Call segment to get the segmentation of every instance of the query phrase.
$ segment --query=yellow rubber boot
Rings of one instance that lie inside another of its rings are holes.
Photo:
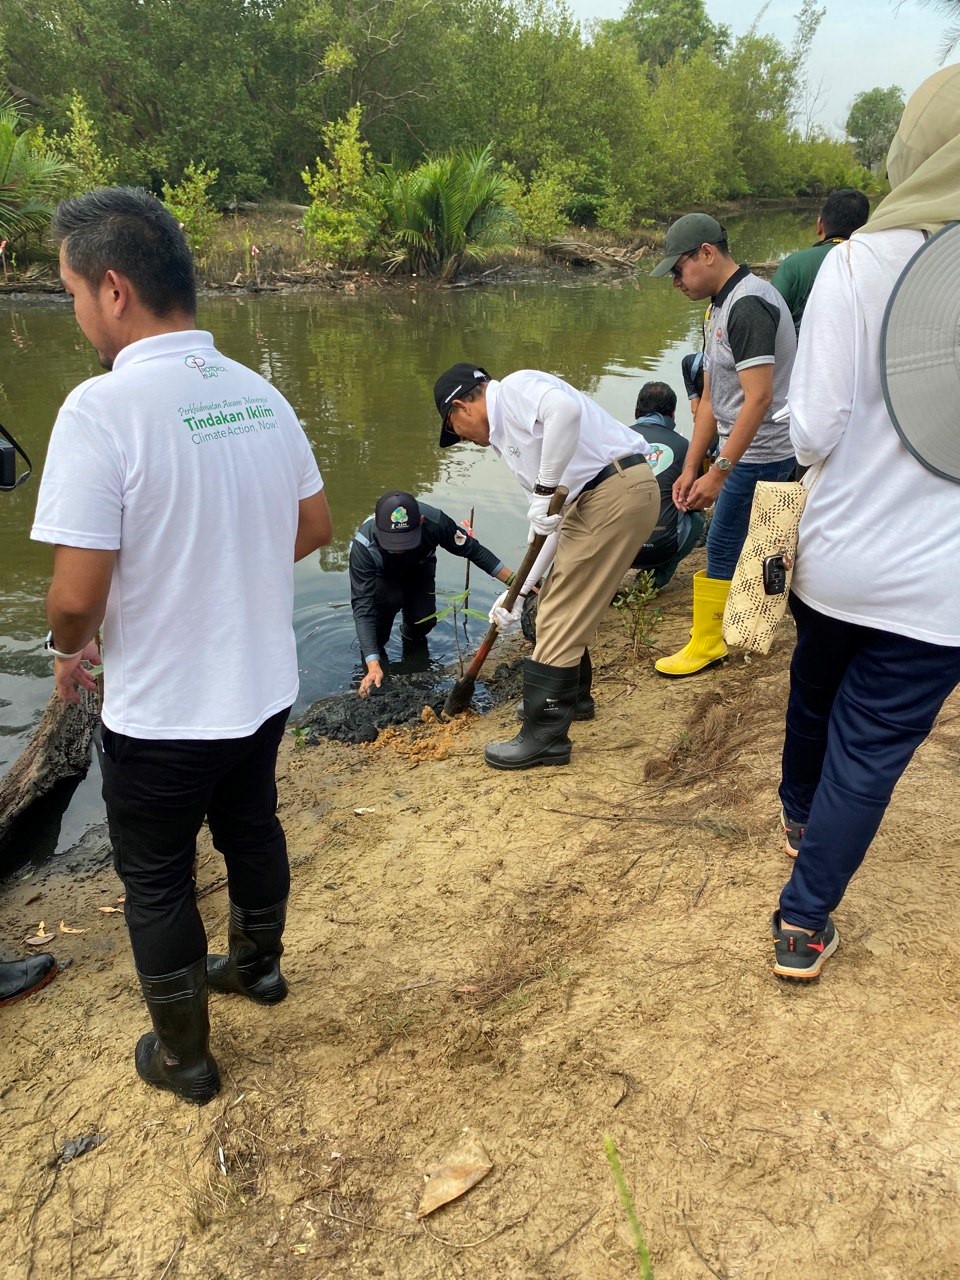
[[[731,581],[707,578],[705,571],[698,571],[694,576],[693,626],[690,641],[677,653],[656,661],[655,670],[666,677],[681,677],[696,674],[722,660],[728,652],[722,636],[723,613],[730,587]]]

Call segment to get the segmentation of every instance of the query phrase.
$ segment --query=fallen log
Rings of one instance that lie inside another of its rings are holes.
[[[545,249],[547,253],[558,260],[579,266],[594,265],[623,270],[632,270],[649,252],[648,246],[642,246],[630,249],[613,246],[603,247],[571,239],[563,239],[550,242]]]
[[[80,703],[66,704],[53,692],[33,736],[9,770],[0,780],[0,841],[4,838],[12,825],[36,801],[66,779],[84,775],[89,767],[92,736],[100,715],[100,694],[80,690]]]

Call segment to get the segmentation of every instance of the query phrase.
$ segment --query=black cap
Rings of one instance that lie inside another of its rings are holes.
[[[434,392],[435,403],[442,420],[442,427],[439,440],[440,447],[447,447],[459,442],[459,438],[447,424],[447,416],[453,401],[466,395],[477,386],[490,380],[490,375],[477,364],[466,362],[461,362],[453,366],[442,374],[435,383]]]
[[[377,543],[385,550],[396,552],[411,550],[419,546],[421,541],[421,512],[417,499],[407,491],[386,492],[377,502],[374,517]]]

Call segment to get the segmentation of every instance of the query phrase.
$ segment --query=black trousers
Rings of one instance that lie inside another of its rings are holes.
[[[423,566],[423,572],[417,575],[400,578],[388,578],[382,575],[378,576],[376,582],[376,624],[378,645],[383,649],[389,640],[397,614],[401,613],[407,639],[421,640],[436,626],[436,618],[432,616],[437,612],[435,577],[436,567],[434,563]]]
[[[255,733],[245,738],[213,740],[145,740],[118,734],[103,726],[103,791],[116,870],[126,889],[125,913],[137,969],[148,976],[161,976],[192,964],[207,953],[206,935],[197,906],[193,876],[197,834],[206,818],[215,845],[225,858],[230,899],[242,908],[257,909],[272,905],[288,897],[290,878],[284,832],[277,817],[276,758],[289,712],[287,708],[268,719]]]

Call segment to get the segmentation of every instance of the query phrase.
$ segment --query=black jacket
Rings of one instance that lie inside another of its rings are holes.
[[[504,566],[502,561],[439,509],[420,503],[423,518],[421,544],[412,551],[395,554],[383,551],[377,542],[373,515],[363,523],[351,543],[349,557],[349,573],[352,608],[362,656],[378,653],[376,617],[376,581],[379,576],[412,585],[429,576],[432,582],[435,573],[436,549],[439,545],[455,556],[469,559],[492,577]]]

